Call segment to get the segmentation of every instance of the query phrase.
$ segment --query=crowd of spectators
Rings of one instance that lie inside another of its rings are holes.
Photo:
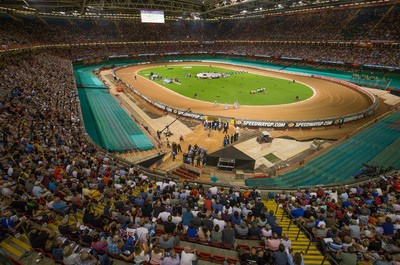
[[[56,43],[84,43],[130,41],[134,42],[143,41],[174,41],[174,43],[143,43],[119,45],[77,46],[48,50],[52,54],[71,60],[97,58],[121,55],[136,56],[140,54],[161,54],[172,53],[191,54],[195,53],[216,54],[235,54],[260,55],[272,58],[298,58],[311,63],[319,60],[357,64],[368,64],[386,66],[396,66],[400,64],[399,48],[388,45],[378,44],[368,45],[369,40],[399,41],[400,36],[398,24],[400,8],[398,4],[392,9],[388,6],[367,7],[356,9],[336,9],[328,11],[273,15],[262,18],[248,18],[239,20],[203,21],[189,21],[185,20],[169,21],[164,24],[143,24],[135,20],[116,21],[102,20],[84,20],[80,19],[68,20],[49,18],[43,20],[30,18],[23,18],[19,24],[7,16],[0,16],[0,45],[4,48],[15,45],[47,44]],[[304,41],[311,40],[317,41],[338,40],[354,40],[361,43],[336,45],[320,43],[293,43],[288,42],[268,43],[260,43],[255,40],[300,40]],[[240,40],[249,42],[233,42],[228,40]]]
[[[0,179],[1,237],[5,232],[14,234],[27,232],[31,246],[39,252],[37,262],[43,257],[42,253],[51,253],[52,259],[63,260],[64,264],[110,264],[110,257],[135,262],[149,261],[153,264],[190,264],[197,259],[196,251],[189,247],[175,248],[181,240],[204,242],[233,249],[236,232],[246,239],[249,235],[261,240],[261,228],[268,222],[275,228],[276,237],[283,234],[272,212],[268,213],[257,191],[225,189],[214,186],[208,189],[200,185],[184,183],[167,180],[155,182],[135,168],[112,159],[99,151],[86,140],[81,129],[78,101],[70,61],[47,54],[27,55],[15,57],[4,63],[0,81],[4,89],[1,99],[1,119],[5,125],[1,133]],[[247,252],[241,257],[246,260],[258,259],[260,265],[276,259],[274,249],[266,249],[266,254],[257,253],[256,257]],[[57,219],[61,221],[57,230],[50,229],[43,224],[54,223]],[[83,215],[80,223],[76,217],[78,210]],[[99,205],[105,205],[100,213],[94,209]],[[182,253],[177,256],[174,249]],[[249,232],[244,234],[247,227]]]
[[[48,49],[47,52],[59,57],[75,61],[79,59],[82,62],[94,63],[93,59],[99,58],[108,59],[109,56],[125,55],[131,57],[136,57],[140,54],[139,58],[145,60],[152,60],[155,56],[160,57],[160,55],[168,56],[168,53],[175,53],[186,54],[186,56],[199,55],[204,55],[235,56],[235,54],[248,54],[247,58],[261,59],[266,60],[280,64],[300,64],[304,62],[311,66],[315,66],[324,61],[348,63],[346,65],[330,64],[320,67],[340,67],[342,70],[350,64],[355,65],[367,64],[398,67],[400,63],[400,52],[399,48],[391,47],[392,48],[376,46],[371,47],[349,46],[338,46],[314,44],[282,44],[260,43],[225,43],[203,44],[164,44],[128,45],[80,47],[57,49]],[[269,58],[261,57],[252,57],[261,55]],[[294,61],[293,59],[302,59]]]
[[[381,176],[381,180],[354,187],[341,187],[329,190],[320,188],[290,193],[283,192],[277,195],[277,200],[295,222],[305,230],[312,235],[313,241],[318,242],[322,251],[329,254],[341,264],[364,264],[400,264],[399,232],[400,224],[399,214],[400,210],[400,172],[393,171],[388,176]]]
[[[189,247],[182,248],[179,256],[174,250],[182,240],[209,244],[230,249],[234,246],[236,238],[261,240],[265,246],[261,252],[255,249],[241,255],[242,263],[254,261],[258,264],[302,264],[301,253],[291,253],[291,242],[271,209],[266,209],[257,190],[246,190],[226,189],[171,181],[154,182],[133,166],[120,163],[97,150],[84,136],[80,119],[79,103],[73,77],[70,57],[82,53],[91,56],[125,52],[132,54],[131,45],[111,48],[71,49],[51,52],[67,59],[49,54],[25,54],[2,59],[0,77],[0,119],[3,125],[0,134],[0,168],[1,218],[2,232],[28,232],[32,247],[51,253],[54,259],[63,260],[64,264],[110,264],[110,257],[137,262],[150,261],[154,264],[190,264],[197,259],[197,252]],[[321,242],[321,246],[339,260],[355,259],[376,260],[385,265],[391,260],[400,260],[398,224],[400,176],[396,175],[380,183],[371,183],[355,188],[341,188],[337,191],[313,190],[300,191],[291,195],[279,194],[277,200],[289,212]],[[19,41],[29,43],[36,42],[40,35],[35,21],[30,29],[35,34],[27,34],[24,27],[16,27],[15,33],[7,35],[9,23],[0,24],[0,37],[12,43]],[[51,28],[58,31],[58,40],[53,39],[51,29],[43,42],[59,42],[65,33],[75,42],[77,31],[61,23]],[[116,34],[127,34],[124,22],[115,22],[118,30],[102,25],[105,21],[95,23],[107,38],[114,38]],[[201,47],[213,51],[224,49],[228,52],[245,50],[255,54],[260,52],[260,46],[253,47],[224,45]],[[310,52],[323,54],[324,46],[311,46],[309,50],[298,49],[299,53],[283,49],[279,54],[297,57]],[[64,216],[56,231],[34,224],[52,223],[58,215]],[[153,36],[177,32],[155,27],[147,33]],[[331,56],[355,57],[356,52],[352,51],[343,56],[337,49]],[[149,52],[149,47],[134,45],[136,53]],[[79,208],[83,214],[82,224],[73,219]],[[184,45],[185,51],[197,50],[200,46]],[[102,214],[94,210],[98,203],[104,203]],[[84,37],[91,24],[79,29]],[[94,30],[86,41],[96,39],[98,35]],[[167,48],[154,45],[153,49],[161,52]],[[179,44],[166,47],[180,50]],[[77,245],[86,246],[77,252]],[[18,32],[27,37],[19,39]],[[362,58],[379,57],[374,54]],[[185,25],[186,32],[193,32]],[[393,54],[385,55],[392,60]],[[265,55],[269,51],[266,44]],[[308,19],[306,14],[301,20]],[[138,30],[136,34],[145,34]],[[168,24],[163,27],[173,27]]]
[[[382,5],[384,6],[363,7],[348,9],[330,9],[311,12],[286,13],[267,15],[263,17],[211,21],[195,20],[197,21],[185,20],[168,21],[164,24],[151,24],[141,23],[139,19],[123,20],[88,19],[30,18],[19,18],[19,23],[7,16],[0,16],[0,46],[17,45],[39,43],[72,43],[122,41],[163,41],[194,40],[198,41],[227,40],[384,40],[399,41],[400,33],[398,26],[400,9],[398,5],[386,15],[392,5]]]

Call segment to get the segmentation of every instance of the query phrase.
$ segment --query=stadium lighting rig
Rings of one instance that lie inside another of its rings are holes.
[[[7,13],[13,15],[44,17],[87,18],[118,19],[140,19],[140,10],[158,10],[164,12],[165,16],[165,20],[174,21],[183,20],[213,20],[236,19],[256,17],[260,17],[277,14],[340,7],[346,7],[381,4],[395,4],[397,0],[373,0],[369,1],[357,0],[0,0],[0,13]]]

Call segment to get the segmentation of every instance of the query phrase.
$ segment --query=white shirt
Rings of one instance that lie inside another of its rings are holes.
[[[13,168],[11,166],[7,171],[7,175],[10,176],[12,176],[13,172]]]
[[[175,186],[176,186],[176,182],[175,182],[171,180],[170,182],[169,180],[169,186],[172,186],[170,187]]]
[[[76,253],[72,253],[70,256],[66,257],[63,258],[63,261],[65,265],[72,265],[76,264],[78,259],[81,258],[78,256],[80,255]]]
[[[160,182],[156,182],[156,186],[159,186],[162,191],[165,187],[169,186],[169,184],[168,183]]]
[[[11,197],[13,195],[13,191],[9,188],[7,187],[3,187],[1,191],[2,191],[2,195],[6,197]]]
[[[37,186],[35,185],[32,190],[33,195],[38,198],[42,197],[41,196],[44,192],[44,190],[39,186]]]
[[[394,211],[400,211],[400,204],[399,204],[395,203],[397,204],[392,204]]]
[[[137,228],[136,232],[139,240],[140,237],[140,241],[143,242],[147,242],[147,235],[149,232],[147,228],[143,227],[138,227],[140,228]]]
[[[267,231],[264,227],[261,231],[263,236],[267,238],[272,237],[272,230],[271,229]]]
[[[228,212],[230,214],[232,214],[233,210],[232,207],[229,207]],[[225,213],[226,208],[224,205],[223,208],[222,212]]]
[[[197,217],[197,214],[201,211],[192,210],[191,212],[194,217]]]
[[[236,206],[232,207],[232,211],[235,212],[236,210],[239,214],[239,216],[242,212],[242,209],[238,207],[234,207]]]
[[[224,230],[225,226],[226,226],[226,222],[223,220],[214,219],[213,222],[213,226],[216,227],[214,226],[219,225],[220,229],[220,231]]]
[[[330,198],[335,200],[335,202],[338,202],[338,196],[337,192],[333,193],[332,191],[330,194],[329,192],[329,196]]]
[[[177,225],[181,222],[182,222],[182,218],[179,216],[172,216],[172,218],[171,222],[172,222]]]
[[[216,187],[212,187],[211,186],[210,191],[213,195],[217,194],[218,190],[218,188]]]
[[[243,215],[246,216],[247,216],[249,212],[253,212],[252,211],[246,208],[245,207],[242,211]]]
[[[127,235],[131,237],[133,237],[136,232],[137,229],[127,228],[126,229]]]
[[[172,215],[168,212],[164,211],[165,212],[161,212],[158,216],[158,219],[160,219],[165,222],[168,220],[168,216]]]
[[[181,254],[181,258],[180,265],[192,265],[192,262],[196,260],[196,255],[192,253],[187,253],[184,251],[182,251]]]
[[[149,179],[148,178],[148,176],[141,174],[140,176],[141,180]]]

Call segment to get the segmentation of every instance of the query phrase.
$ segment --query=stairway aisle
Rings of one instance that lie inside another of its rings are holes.
[[[305,264],[310,265],[321,265],[324,257],[320,251],[316,247],[314,244],[311,244],[309,249],[307,253],[305,253],[310,241],[303,232],[300,232],[298,239],[296,241],[296,238],[299,232],[299,228],[295,224],[291,223],[291,225],[289,218],[285,215],[282,219],[283,211],[280,207],[275,214],[277,218],[280,222],[280,226],[282,226],[283,230],[282,234],[287,234],[292,243],[292,248],[294,253],[302,251],[305,263]],[[264,205],[267,207],[268,211],[272,210],[275,212],[277,208],[277,203],[273,200],[267,200],[269,201],[264,201]],[[329,264],[331,263],[327,260],[322,264]],[[290,223],[290,228],[288,228]]]

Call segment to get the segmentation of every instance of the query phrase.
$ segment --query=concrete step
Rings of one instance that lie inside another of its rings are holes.
[[[283,228],[283,234],[287,234],[292,242],[292,247],[294,251],[302,251],[304,254],[307,249],[310,242],[306,236],[301,230],[299,234],[299,229],[295,224],[291,222],[281,208],[277,207],[277,205],[274,200],[267,200],[269,201],[264,201],[264,205],[270,210],[276,211],[275,215],[280,222],[280,224]],[[316,247],[315,245],[311,244],[309,248],[307,253],[303,255],[305,262],[305,264],[310,265],[320,265],[324,257],[321,253]],[[324,264],[330,264],[329,261],[325,261]],[[297,234],[299,235],[296,240]]]

